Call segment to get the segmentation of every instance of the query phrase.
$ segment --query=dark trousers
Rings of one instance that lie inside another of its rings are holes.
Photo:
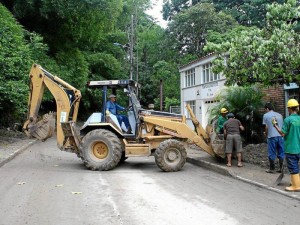
[[[289,170],[290,174],[298,174],[299,172],[299,165],[298,165],[300,158],[300,154],[290,154],[286,153],[286,156],[287,166]]]
[[[117,118],[120,125],[120,127],[123,121],[125,125],[128,130],[130,126],[129,121],[127,116],[123,115],[116,115]]]
[[[269,160],[274,161],[275,161],[277,155],[278,159],[284,160],[284,141],[283,137],[279,136],[276,137],[274,137],[268,138],[267,143],[268,141],[268,156]]]

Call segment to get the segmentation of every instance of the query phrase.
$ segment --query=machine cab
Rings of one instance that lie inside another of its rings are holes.
[[[104,81],[92,81],[88,82],[88,87],[93,88],[97,88],[101,89],[102,97],[101,112],[97,112],[93,113],[85,123],[81,129],[82,130],[87,130],[86,132],[90,131],[92,125],[95,129],[96,124],[100,125],[101,124],[109,124],[113,126],[122,136],[131,137],[136,137],[138,118],[138,113],[141,108],[141,106],[136,94],[137,94],[138,83],[132,80],[106,80]],[[118,91],[118,97],[122,98],[122,106],[126,107],[126,112],[129,122],[131,129],[131,134],[127,134],[122,122],[120,125],[116,116],[110,113],[108,115],[106,112],[106,106],[108,99],[108,95],[112,94],[116,95]]]

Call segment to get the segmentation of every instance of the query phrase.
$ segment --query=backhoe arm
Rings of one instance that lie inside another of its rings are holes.
[[[28,105],[29,110],[28,113],[28,119],[24,124],[23,129],[29,137],[35,137],[43,141],[52,136],[54,129],[55,124],[54,113],[51,113],[44,115],[43,119],[38,122],[38,114],[40,107],[45,88],[46,87],[51,93],[55,99],[56,103],[57,132],[57,142],[60,149],[68,148],[73,147],[67,145],[74,145],[74,143],[69,143],[69,139],[65,137],[61,123],[76,122],[78,113],[79,105],[81,97],[81,92],[66,82],[48,72],[39,65],[34,64],[31,69],[29,74],[30,78],[30,91]]]

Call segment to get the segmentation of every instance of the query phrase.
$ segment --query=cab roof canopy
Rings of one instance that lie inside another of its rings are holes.
[[[105,80],[101,81],[90,81],[86,84],[90,87],[93,88],[97,88],[101,87],[106,86],[109,88],[124,88],[128,86],[134,87],[136,88],[138,87],[138,83],[132,80]]]

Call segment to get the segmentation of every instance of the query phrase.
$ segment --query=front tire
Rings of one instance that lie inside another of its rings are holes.
[[[181,170],[185,163],[186,162],[187,154],[186,150],[183,144],[179,141],[172,139],[162,141],[156,150],[155,153],[155,161],[158,167],[162,170],[166,172],[175,172]]]
[[[110,131],[102,129],[98,129],[90,132],[83,138],[82,142],[82,146],[81,155],[84,163],[86,167],[92,170],[98,170],[103,171],[110,170],[116,167],[120,161],[122,154],[122,149],[120,140],[115,134]]]

